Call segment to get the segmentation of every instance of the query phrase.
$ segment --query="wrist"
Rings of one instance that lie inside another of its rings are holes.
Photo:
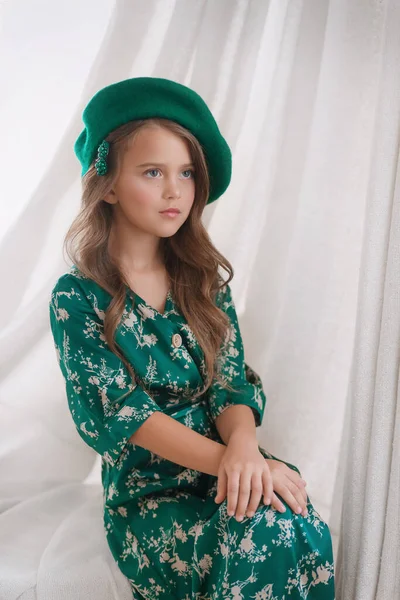
[[[239,442],[243,444],[255,444],[258,448],[258,441],[253,430],[249,430],[248,428],[244,427],[243,428],[239,427],[234,430],[231,434],[229,438],[228,443],[235,442],[235,443]]]
[[[226,450],[226,445],[215,442],[214,453],[212,459],[212,464],[210,467],[209,474],[211,474],[215,476],[218,476],[219,469],[220,465],[220,463]]]

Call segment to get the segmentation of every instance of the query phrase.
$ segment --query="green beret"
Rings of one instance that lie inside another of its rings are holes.
[[[208,205],[222,195],[230,183],[232,166],[231,151],[205,101],[192,89],[184,85],[168,79],[152,77],[138,77],[124,80],[107,86],[101,89],[93,96],[84,109],[82,116],[85,127],[75,142],[74,151],[82,166],[82,176],[86,173],[96,156],[103,162],[108,154],[108,144],[101,144],[111,131],[132,120],[158,117],[175,121],[190,131],[198,140],[202,146],[207,162],[210,180],[210,191]]]

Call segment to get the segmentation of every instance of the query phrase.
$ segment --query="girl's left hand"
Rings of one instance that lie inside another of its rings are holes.
[[[265,504],[270,504],[273,496],[273,485],[270,470],[267,462],[259,450],[257,439],[238,433],[232,434],[219,466],[216,502],[222,502],[228,495],[227,506],[228,515],[233,516],[236,510],[236,517],[238,521],[242,520],[246,512],[248,517],[253,516],[259,506],[262,495],[264,494]]]

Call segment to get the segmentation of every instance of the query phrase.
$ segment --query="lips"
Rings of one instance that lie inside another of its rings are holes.
[[[172,209],[167,209],[163,211],[159,211],[162,213],[166,213],[179,214],[181,211],[179,209],[175,209],[171,208]]]

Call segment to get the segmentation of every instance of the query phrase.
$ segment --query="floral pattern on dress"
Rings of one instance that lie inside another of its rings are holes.
[[[225,284],[216,295],[216,305],[227,314],[230,323],[218,360],[221,378],[240,392],[234,395],[215,379],[207,393],[191,399],[203,387],[205,375],[204,354],[169,291],[162,315],[133,293],[128,293],[122,319],[116,331],[116,340],[136,374],[133,382],[125,365],[108,347],[104,334],[104,316],[112,296],[74,266],[58,279],[52,291],[49,306],[50,322],[57,360],[65,381],[67,402],[78,433],[84,442],[102,457],[102,474],[105,534],[113,557],[131,585],[133,598],[151,600],[334,600],[334,567],[330,531],[308,498],[308,516],[296,515],[281,497],[287,512],[281,513],[261,503],[253,517],[246,517],[240,522],[227,514],[227,500],[216,505],[217,477],[176,464],[130,441],[131,436],[154,412],[163,412],[199,433],[223,444],[214,421],[229,405],[244,404],[252,409],[257,427],[262,423],[266,400],[261,378],[245,361],[241,335],[230,286]],[[176,349],[171,339],[179,332],[183,343]],[[263,448],[258,448],[264,457],[280,460]],[[280,461],[300,473],[296,465]]]

